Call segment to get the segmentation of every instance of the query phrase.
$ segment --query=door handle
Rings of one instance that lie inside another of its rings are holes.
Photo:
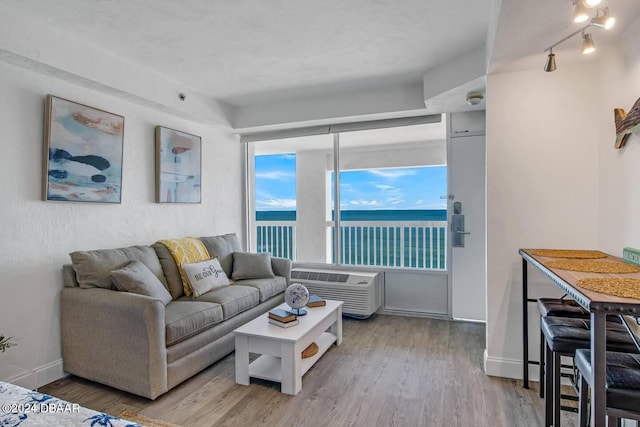
[[[467,232],[459,231],[458,232],[457,230],[453,232],[457,234],[470,235],[471,233],[472,232]]]

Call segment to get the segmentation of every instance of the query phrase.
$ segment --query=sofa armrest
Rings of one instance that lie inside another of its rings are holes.
[[[62,291],[61,300],[61,324],[64,370],[73,374],[143,396],[153,399],[167,391],[167,370],[165,336],[165,307],[161,301],[142,295],[99,288],[87,289],[65,287]]]
[[[272,269],[275,275],[285,277],[288,285],[290,284],[292,263],[290,259],[286,258],[272,257],[271,260]]]

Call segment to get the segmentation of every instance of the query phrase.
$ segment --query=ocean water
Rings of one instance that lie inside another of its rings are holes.
[[[428,227],[409,224],[413,222],[434,221],[447,221],[447,210],[349,210],[341,212],[342,265],[384,266],[431,269],[446,269],[446,224],[435,227]],[[275,256],[286,257],[296,261],[293,237],[294,233],[293,226],[274,226],[258,224],[257,231],[258,252],[270,252]],[[296,221],[296,211],[257,211],[256,221]],[[384,226],[367,226],[349,223],[366,221],[389,222]],[[404,224],[395,226],[394,222]],[[331,257],[335,261],[335,253]]]
[[[447,221],[447,211],[443,209],[441,210],[345,210],[341,211],[341,221]],[[256,211],[256,221],[296,221],[296,211],[290,210],[288,211]]]

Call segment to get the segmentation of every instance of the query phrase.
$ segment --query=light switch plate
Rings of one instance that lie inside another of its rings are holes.
[[[626,263],[632,264],[638,266],[640,266],[640,250],[633,248],[627,247],[623,249],[623,258]]]

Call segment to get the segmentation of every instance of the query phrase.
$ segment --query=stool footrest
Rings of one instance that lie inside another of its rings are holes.
[[[561,394],[561,398],[567,400],[573,401],[577,401],[579,400],[578,396],[573,395],[569,395]]]

